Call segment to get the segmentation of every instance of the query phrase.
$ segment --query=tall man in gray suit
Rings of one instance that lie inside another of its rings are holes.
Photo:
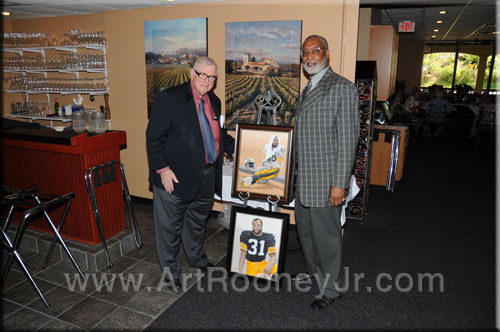
[[[308,275],[317,277],[323,295],[314,299],[310,305],[315,309],[322,309],[334,303],[341,295],[336,287],[340,282],[342,263],[341,206],[344,202],[355,157],[360,128],[357,91],[353,83],[333,72],[329,65],[330,52],[326,39],[317,35],[311,35],[304,40],[301,56],[303,68],[310,78],[300,98],[296,112],[294,155],[296,175],[295,208],[295,217],[300,241]]]

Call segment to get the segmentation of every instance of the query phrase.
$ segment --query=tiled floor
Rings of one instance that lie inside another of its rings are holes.
[[[51,306],[47,309],[16,263],[14,263],[2,291],[2,318],[4,330],[30,330],[34,331],[53,330],[140,330],[146,327],[182,295],[169,291],[162,283],[162,272],[157,259],[154,232],[152,204],[134,203],[134,208],[141,232],[143,245],[141,249],[133,249],[120,258],[112,257],[113,267],[83,272],[88,275],[86,284],[79,277],[75,280],[76,271],[71,262],[53,259],[47,269],[41,269],[46,253],[23,252],[23,258],[33,267],[32,274]],[[209,260],[215,264],[225,256],[227,244],[227,231],[213,217],[208,220],[205,247]],[[183,272],[193,273],[197,271],[187,265],[181,248],[180,252]],[[187,289],[196,283],[194,278],[187,281]]]

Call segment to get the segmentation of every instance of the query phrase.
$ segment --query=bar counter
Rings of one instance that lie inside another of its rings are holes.
[[[122,131],[107,131],[102,134],[89,136],[86,132],[78,134],[73,131],[58,132],[51,130],[24,128],[12,128],[0,132],[0,150],[3,163],[1,174],[1,184],[21,189],[26,189],[35,187],[37,192],[49,194],[62,195],[71,191],[75,193],[68,215],[61,233],[64,237],[89,244],[95,244],[100,242],[98,231],[93,218],[92,211],[84,179],[84,171],[90,167],[113,160],[120,160],[120,149],[126,147],[126,133]],[[107,238],[125,229],[124,204],[121,183],[120,172],[116,171],[116,181],[101,186],[96,190],[105,236]],[[29,227],[40,230],[50,232],[46,222],[39,218],[32,221]],[[56,225],[63,213],[63,207],[48,212]],[[18,215],[14,215],[13,222],[19,219]]]

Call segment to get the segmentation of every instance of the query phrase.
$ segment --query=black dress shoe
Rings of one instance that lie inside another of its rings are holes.
[[[178,278],[176,279],[171,279],[166,276],[165,276],[164,280],[168,283],[167,285],[167,289],[172,291],[176,293],[180,293],[183,291],[181,282]]]
[[[320,298],[317,298],[310,303],[311,307],[316,310],[320,310],[325,308],[331,305],[342,297],[341,296],[340,294],[337,298],[331,298],[324,295]]]
[[[291,280],[294,281],[298,281],[311,280],[311,281],[315,280],[314,276],[308,273],[302,272],[294,274],[291,275]]]

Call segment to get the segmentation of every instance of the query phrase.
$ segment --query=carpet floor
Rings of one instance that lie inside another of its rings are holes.
[[[398,182],[393,192],[386,191],[384,187],[370,186],[368,213],[363,221],[348,220],[345,226],[343,259],[345,293],[339,301],[322,311],[313,311],[308,305],[319,291],[315,283],[299,286],[285,282],[280,289],[270,285],[251,282],[245,292],[245,281],[241,278],[224,277],[225,258],[217,265],[222,268],[214,270],[213,275],[220,282],[210,283],[207,276],[202,279],[198,287],[193,287],[153,322],[147,329],[212,329],[267,330],[356,329],[360,330],[389,329],[394,330],[493,329],[495,324],[495,161],[493,153],[480,149],[476,151],[464,128],[450,128],[443,141],[421,137],[413,138],[409,143],[403,179]],[[304,265],[295,230],[291,226],[284,273],[302,272]]]

